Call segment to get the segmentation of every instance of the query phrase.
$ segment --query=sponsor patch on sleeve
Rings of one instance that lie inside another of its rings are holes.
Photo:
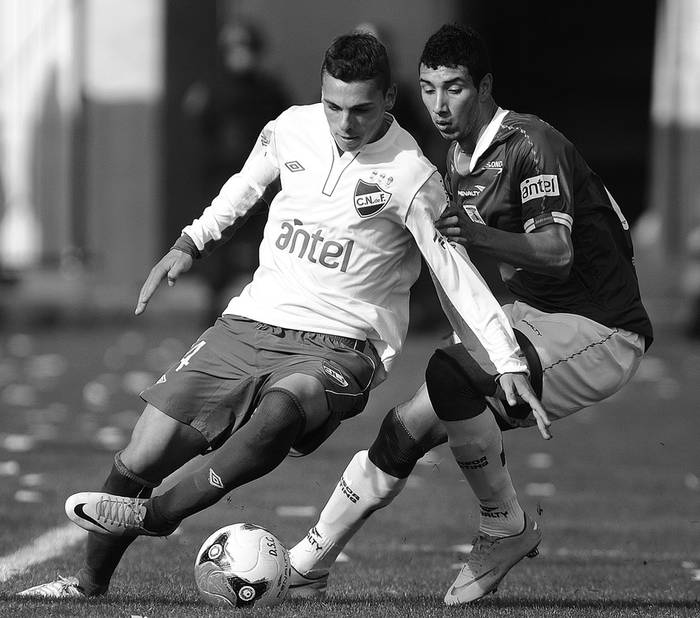
[[[523,204],[533,199],[542,198],[548,196],[559,196],[560,194],[558,179],[557,175],[542,174],[537,176],[525,179],[520,185],[521,196],[521,200]]]

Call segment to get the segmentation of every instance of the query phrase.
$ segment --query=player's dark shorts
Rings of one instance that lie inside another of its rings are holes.
[[[156,383],[142,392],[140,397],[164,413],[197,429],[208,442],[211,448],[216,448],[247,421],[266,392],[280,379],[293,374],[312,375],[323,385],[330,414],[326,424],[303,436],[294,446],[291,454],[304,455],[314,450],[338,427],[341,421],[359,414],[366,406],[373,377],[380,361],[372,345],[368,342],[340,336],[286,329],[227,314],[218,319],[212,327],[205,331],[178,363],[173,364]]]

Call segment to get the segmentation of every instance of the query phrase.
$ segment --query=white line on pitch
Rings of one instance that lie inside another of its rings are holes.
[[[59,556],[67,549],[83,540],[87,533],[71,523],[49,530],[35,539],[27,545],[8,555],[0,557],[0,583],[5,582],[11,578],[24,572],[34,565],[42,563]]]

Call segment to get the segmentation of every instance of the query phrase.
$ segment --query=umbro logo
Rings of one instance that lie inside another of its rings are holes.
[[[305,168],[298,161],[294,160],[294,161],[285,162],[285,167],[290,171],[294,173],[295,172],[305,171]]]
[[[216,474],[211,467],[209,470],[209,483],[213,486],[222,489],[224,489],[223,483],[221,477],[217,474]]]

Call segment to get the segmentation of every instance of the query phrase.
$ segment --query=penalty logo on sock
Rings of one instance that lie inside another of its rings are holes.
[[[507,518],[510,512],[504,507],[494,506],[492,507],[481,504],[480,509],[481,516],[488,518]]]
[[[224,489],[223,483],[221,477],[217,474],[216,474],[211,467],[209,470],[209,483],[213,486],[222,489]]]

